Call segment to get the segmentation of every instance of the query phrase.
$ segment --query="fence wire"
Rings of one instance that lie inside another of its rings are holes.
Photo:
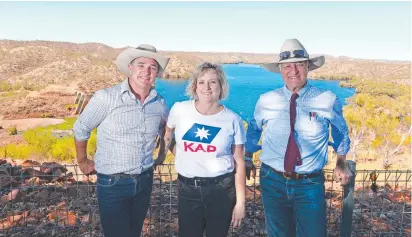
[[[81,173],[76,165],[62,165],[52,162],[35,165],[31,162],[17,166],[0,160],[0,236],[103,236],[101,232],[97,202],[95,176],[86,176]],[[358,170],[355,177],[354,206],[353,215],[352,236],[411,236],[411,171]],[[152,197],[148,213],[144,223],[142,237],[178,237],[177,186],[177,175],[173,165],[164,165],[155,171]],[[266,236],[265,221],[258,178],[247,182],[246,203],[246,217],[240,229],[231,228],[229,236],[234,237]],[[326,180],[325,185],[327,205],[327,216],[328,236],[339,236],[342,222],[342,202],[343,190],[341,186],[332,179],[332,170],[325,170]]]

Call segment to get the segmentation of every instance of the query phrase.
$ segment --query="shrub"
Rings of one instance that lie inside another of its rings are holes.
[[[44,158],[48,158],[51,157],[51,152],[53,147],[57,141],[57,138],[56,138],[51,135],[51,131],[44,130],[38,129],[33,129],[26,131],[23,135],[23,137],[28,144],[32,149],[33,153],[40,157]]]
[[[20,145],[14,144],[9,144],[0,149],[1,152],[1,156],[14,158],[19,159],[25,159],[29,158],[32,154],[32,152],[30,146],[26,144],[18,144]]]
[[[5,92],[12,91],[13,89],[13,85],[7,81],[0,80],[0,92]]]
[[[43,115],[42,113],[40,117],[43,118],[51,118],[56,117],[51,113],[43,113]]]
[[[66,106],[65,104],[65,109],[69,111],[73,111],[76,107],[76,105],[74,104],[67,104]]]
[[[72,137],[65,137],[61,139],[57,139],[56,143],[52,146],[51,153],[51,157],[58,160],[65,161],[70,161],[76,158],[76,153],[75,149],[74,140]]]
[[[17,131],[18,133],[16,126],[13,126],[8,129],[8,134],[11,135],[17,135]]]

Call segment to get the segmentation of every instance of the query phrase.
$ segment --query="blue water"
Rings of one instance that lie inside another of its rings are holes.
[[[266,92],[283,86],[284,84],[280,74],[278,73],[272,73],[257,65],[243,64],[228,64],[223,66],[225,73],[226,73],[229,85],[229,96],[221,102],[230,109],[239,114],[242,118],[246,120],[252,117],[255,105],[260,95]],[[166,80],[160,79],[156,81],[156,89],[167,101],[169,108],[177,101],[183,101],[189,99],[185,94],[186,87],[188,82],[187,80]],[[339,86],[339,81],[317,80],[310,80],[309,78],[310,83],[317,87],[329,90],[335,93],[343,104],[346,104],[345,99],[352,96],[355,92],[354,89],[348,88],[343,88]]]

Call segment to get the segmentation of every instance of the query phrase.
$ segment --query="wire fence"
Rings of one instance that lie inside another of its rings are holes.
[[[96,192],[95,176],[83,176],[76,165],[62,165],[55,163],[46,163],[33,165],[33,161],[19,166],[8,163],[3,160],[0,164],[0,236],[102,236],[100,226]],[[355,179],[353,214],[352,236],[411,236],[411,171],[358,170]],[[144,224],[142,237],[171,237],[178,236],[177,187],[177,176],[173,165],[164,165],[155,171],[152,196],[149,210]],[[234,237],[266,236],[265,221],[258,177],[247,182],[247,192],[246,217],[240,229],[231,229],[229,236]],[[343,188],[337,183],[333,181],[331,170],[325,170],[327,209],[328,236],[340,236],[342,221],[342,206]]]

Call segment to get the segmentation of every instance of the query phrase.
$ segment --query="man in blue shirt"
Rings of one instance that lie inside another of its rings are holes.
[[[116,63],[118,70],[127,76],[124,81],[112,87],[97,91],[78,118],[73,127],[77,157],[79,167],[85,175],[97,171],[97,193],[100,216],[100,220],[105,237],[130,236],[140,236],[145,217],[148,209],[152,189],[153,177],[153,166],[163,162],[167,151],[166,145],[162,141],[156,164],[153,159],[153,152],[156,146],[155,141],[157,136],[162,134],[168,115],[168,110],[165,100],[153,87],[156,78],[167,66],[169,59],[157,53],[156,48],[150,45],[143,44],[135,48],[129,48],[125,50],[117,57]],[[88,159],[87,154],[87,145],[90,134],[93,128],[97,128],[97,148],[94,160]]]
[[[323,168],[327,163],[327,156],[329,140],[329,124],[331,128],[333,142],[333,147],[338,156],[334,176],[335,180],[340,181],[343,185],[347,183],[351,174],[345,166],[346,155],[349,150],[350,142],[347,125],[342,113],[342,105],[335,94],[312,86],[307,79],[308,72],[322,66],[325,61],[324,57],[310,57],[303,45],[296,39],[287,39],[282,48],[277,62],[263,65],[263,67],[272,72],[281,73],[285,86],[261,95],[255,106],[254,119],[250,120],[248,125],[245,160],[247,168],[254,169],[252,161],[253,153],[262,149],[260,156],[262,163],[260,171],[260,182],[262,190],[262,199],[265,211],[268,237],[281,236],[289,237],[296,236],[314,236],[319,237],[326,236],[326,206]],[[262,145],[257,145],[264,129]]]

